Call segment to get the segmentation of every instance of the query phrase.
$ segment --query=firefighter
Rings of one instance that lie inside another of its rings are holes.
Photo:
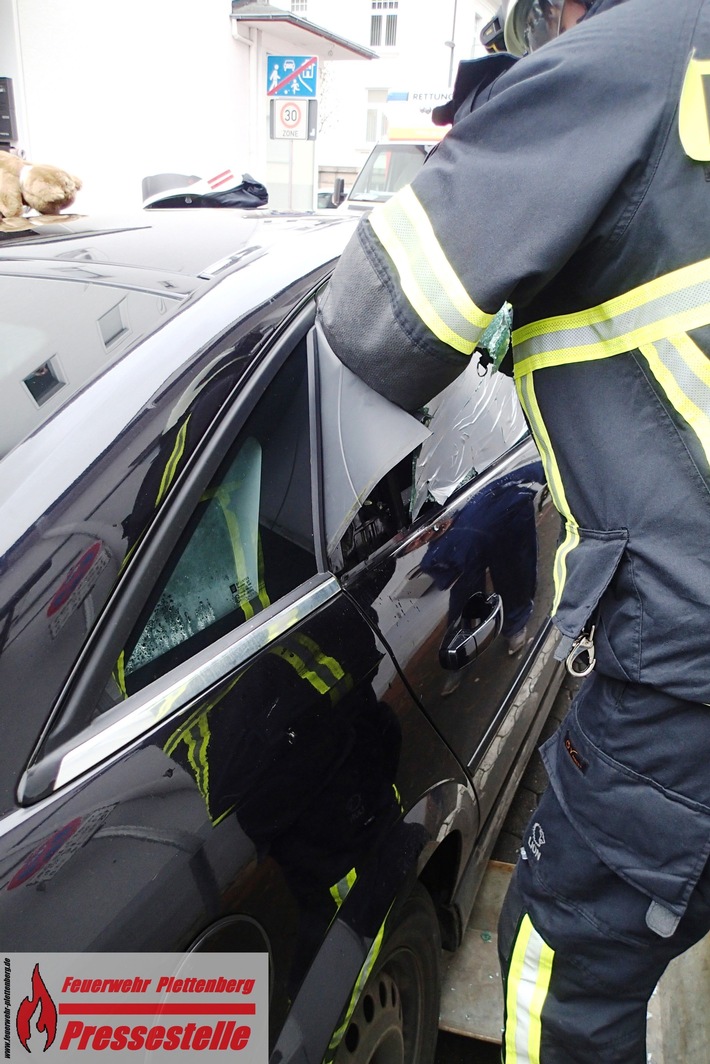
[[[506,980],[505,1059],[511,1064],[642,1064],[645,1060],[646,1003],[669,960],[705,934],[710,926],[710,653],[710,120],[704,82],[710,70],[710,0],[598,0],[590,6],[569,0],[520,0],[503,5],[507,48],[525,54],[479,91],[469,78],[469,99],[457,101],[454,124],[411,184],[359,222],[318,311],[324,336],[346,365],[399,405],[415,411],[461,372],[491,317],[507,299],[514,308],[513,355],[517,389],[542,458],[550,491],[564,523],[554,569],[553,621],[561,634],[560,654],[579,672],[596,666],[543,755],[551,784],[532,819],[501,918],[499,941]]]

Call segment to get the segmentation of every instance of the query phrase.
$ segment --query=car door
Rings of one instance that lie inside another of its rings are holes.
[[[136,542],[111,614],[84,654],[85,668],[21,782],[21,796],[28,809],[16,837],[5,838],[7,891],[0,893],[1,919],[14,949],[189,949],[196,935],[207,949],[206,929],[216,923],[221,948],[269,951],[277,980],[271,1022],[277,1029],[336,907],[330,889],[356,865],[359,850],[399,811],[393,792],[399,748],[391,710],[374,696],[371,681],[384,655],[369,626],[317,564],[311,501],[311,462],[305,341],[266,363],[209,441],[192,477],[150,533]],[[159,448],[136,504],[165,488],[181,427],[169,426],[169,446]],[[240,918],[224,930],[219,920],[236,911]],[[49,899],[35,894],[38,883],[52,886]],[[180,418],[185,426],[194,414],[186,404]],[[91,899],[81,887],[91,882]]]
[[[321,564],[312,490],[315,457],[305,334],[312,307],[296,321],[205,435],[201,448],[147,532],[135,535],[110,608],[90,638],[65,698],[20,781],[21,810],[5,827],[0,858],[0,916],[9,949],[269,952],[271,976],[270,1029],[273,1044],[332,923],[347,908],[351,952],[339,961],[331,1011],[307,1009],[298,1021],[305,1039],[308,1024],[332,1026],[316,1035],[327,1043],[369,946],[429,835],[419,823],[402,824],[402,815],[442,779],[457,781],[439,815],[461,814],[475,832],[475,805],[462,772],[415,704],[372,625]],[[182,430],[194,416],[192,400],[180,403],[135,500],[139,510],[168,487]],[[126,535],[145,528],[144,513],[124,521]],[[333,959],[321,980],[333,980]]]
[[[359,482],[368,485],[348,526],[328,536],[331,565],[347,592],[376,623],[416,698],[454,751],[476,778],[482,817],[487,817],[556,668],[551,656],[556,640],[548,619],[552,598],[552,564],[560,522],[551,504],[538,454],[524,423],[512,381],[503,375],[481,376],[474,364],[429,407],[427,438],[410,451],[383,444],[374,448],[372,475],[360,474]],[[323,404],[324,436],[350,440],[356,479],[364,442],[375,430],[376,421],[398,422],[407,417],[389,403],[389,412],[358,413],[358,424],[350,426],[354,402],[348,391],[358,389],[348,370],[338,389],[332,388]],[[319,341],[320,358],[326,367],[335,358],[321,334]],[[406,436],[406,425],[391,434]]]

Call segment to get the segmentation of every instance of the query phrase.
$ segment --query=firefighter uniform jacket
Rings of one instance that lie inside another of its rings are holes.
[[[514,308],[513,340],[516,383],[564,529],[555,562],[553,620],[569,641],[594,620],[598,671],[613,679],[651,687],[681,700],[710,704],[710,7],[710,0],[598,0],[582,23],[503,72],[471,108],[457,107],[455,123],[411,184],[360,222],[319,308],[324,332],[339,357],[373,387],[406,408],[417,409],[463,369],[482,331],[506,299]]]

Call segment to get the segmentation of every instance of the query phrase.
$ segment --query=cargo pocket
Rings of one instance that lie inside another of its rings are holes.
[[[554,569],[555,603],[552,613],[552,620],[564,637],[555,655],[561,661],[567,656],[573,642],[585,628],[614,576],[628,542],[628,532],[624,529],[605,531],[582,529],[567,522],[565,537],[557,552]]]
[[[621,878],[652,900],[646,917],[648,926],[664,938],[673,933],[687,906],[689,898],[710,855],[710,808],[664,787],[615,760],[593,743],[580,726],[577,711],[574,705],[557,733],[542,748],[541,753],[553,790],[570,822],[601,861]]]

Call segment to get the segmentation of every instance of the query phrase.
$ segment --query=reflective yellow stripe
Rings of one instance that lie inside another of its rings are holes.
[[[382,945],[387,917],[381,926],[372,944],[353,988],[343,1021],[333,1034],[330,1041],[327,1054],[324,1059],[324,1064],[329,1064],[333,1059],[335,1052],[346,1032],[360,996],[374,967]]]
[[[243,594],[241,587],[240,575],[245,576],[248,571],[239,525],[236,516],[230,508],[230,494],[219,488],[214,494],[220,505],[226,524],[233,553],[235,569],[237,579],[236,584],[238,596],[238,604],[243,613],[246,620],[254,616],[254,608],[248,595]]]
[[[240,673],[212,700],[201,705],[168,739],[162,748],[166,755],[172,757],[180,744],[184,743],[187,749],[187,758],[199,790],[205,802],[214,827],[233,811],[234,803],[215,819],[210,808],[209,783],[210,772],[209,765],[209,746],[211,738],[211,731],[209,721],[209,714],[232,690],[245,673]]]
[[[179,430],[171,454],[166,463],[156,499],[155,504],[156,508],[161,503],[171,484],[176,474],[177,467],[184,452],[185,443],[188,423],[191,415],[188,415]]]
[[[506,1064],[540,1064],[540,1051],[542,1031],[542,1010],[548,993],[554,959],[554,952],[535,930],[529,917],[524,915],[514,946],[507,981],[506,1004],[505,1056]]]
[[[356,868],[352,868],[339,882],[330,887],[330,893],[339,909],[340,907],[354,885],[357,878]]]
[[[647,283],[589,310],[538,321],[513,331],[516,378],[541,368],[607,358],[710,323],[710,259],[688,266]]]
[[[516,381],[519,398],[528,418],[532,433],[541,456],[548,486],[554,503],[565,522],[565,538],[557,549],[553,571],[554,588],[555,592],[551,610],[553,618],[558,608],[566,582],[568,554],[578,545],[580,539],[578,525],[573,516],[567,500],[561,476],[549,435],[546,429],[536,397],[533,376],[527,375]]]
[[[265,587],[265,571],[261,535],[257,533],[258,570],[258,583],[259,581],[258,594],[259,600],[263,608],[267,608],[270,604],[270,599]]]
[[[694,431],[702,446],[707,460],[710,466],[710,362],[707,357],[691,338],[684,334],[653,345],[644,345],[640,349],[658,383],[672,406]]]
[[[710,76],[710,60],[696,60],[693,53],[686,71],[680,99],[679,112],[679,133],[681,142],[687,155],[694,160],[704,162],[710,161],[710,129],[704,79]]]
[[[327,694],[330,690],[331,685],[323,681],[314,670],[309,669],[305,661],[289,648],[282,646],[275,646],[269,651],[279,657],[292,667],[296,671],[300,678],[305,680],[311,684],[320,694]]]
[[[125,650],[121,650],[116,665],[116,680],[124,699],[128,697],[127,693],[125,673]]]
[[[409,185],[402,190],[401,203],[421,244],[424,260],[453,305],[464,320],[478,329],[484,329],[491,321],[494,315],[484,313],[470,297],[448,260],[441,245],[438,240],[428,215],[412,189]]]
[[[283,645],[272,648],[271,652],[275,654],[296,670],[299,676],[310,683],[321,694],[329,694],[334,705],[352,686],[352,677],[346,673],[336,659],[324,653],[318,644],[304,633],[291,633]],[[288,644],[297,644],[296,650]]]
[[[293,638],[311,653],[318,663],[324,666],[332,675],[336,682],[344,677],[345,673],[343,669],[336,659],[330,656],[325,654],[317,643],[304,633],[294,633]]]
[[[208,749],[210,738],[210,728],[205,713],[201,713],[194,722],[190,730],[183,729],[179,739],[187,746],[187,757],[199,790],[209,809],[209,770]]]
[[[407,186],[369,215],[369,223],[397,270],[402,290],[416,314],[440,341],[467,355],[471,354],[481,333],[494,317],[483,311],[473,302],[447,258],[424,209],[411,188]]]
[[[235,514],[231,507],[231,495],[239,486],[241,482],[232,482],[231,484],[219,486],[203,494],[202,501],[212,499],[217,501],[221,508],[227,528],[232,548],[237,579],[238,603],[247,620],[254,616],[255,611],[252,599],[240,591],[240,574],[246,574],[248,571],[239,523]],[[257,533],[257,553],[258,587],[255,591],[263,609],[271,604],[265,585],[264,574],[264,563],[261,537]]]

